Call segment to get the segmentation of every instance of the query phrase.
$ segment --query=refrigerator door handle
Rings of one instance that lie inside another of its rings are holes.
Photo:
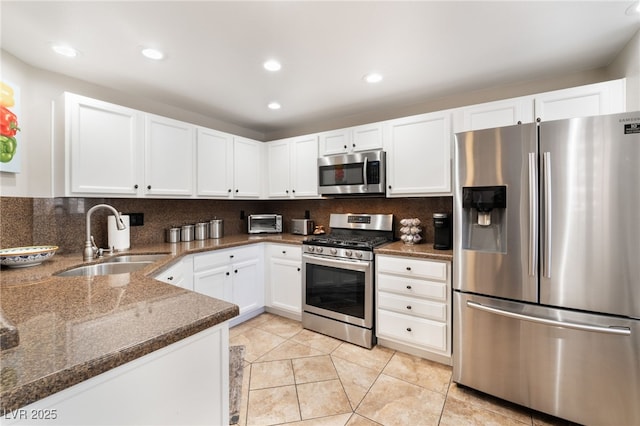
[[[551,165],[550,152],[543,152],[543,169],[544,177],[543,181],[544,193],[544,244],[543,249],[544,253],[543,262],[543,276],[547,278],[551,278],[551,243],[552,227],[551,182]]]
[[[537,246],[538,236],[537,238],[538,230],[538,219],[537,172],[537,157],[536,153],[528,153],[529,167],[529,209],[530,207],[529,216],[529,276],[536,276],[537,262],[538,262],[537,257],[538,250]]]
[[[561,321],[538,317],[518,313],[502,309],[484,305],[471,301],[467,301],[466,305],[470,308],[511,318],[546,325],[591,332],[595,332],[625,336],[630,336],[631,332],[630,328],[624,327],[609,327],[597,326]]]

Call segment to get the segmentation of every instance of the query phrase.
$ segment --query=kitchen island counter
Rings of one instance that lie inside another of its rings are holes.
[[[81,254],[57,255],[40,265],[27,268],[3,269],[0,273],[0,303],[3,328],[16,329],[18,342],[12,341],[1,353],[0,412],[6,413],[20,408],[186,338],[237,316],[240,310],[236,305],[161,282],[152,278],[184,255],[263,242],[274,242],[300,245],[304,237],[285,234],[263,236],[238,235],[217,239],[169,244],[156,244],[137,247],[117,254],[167,254],[166,258],[157,261],[136,272],[101,276],[83,276],[61,277],[53,274],[81,265],[108,261],[110,257],[83,263]]]

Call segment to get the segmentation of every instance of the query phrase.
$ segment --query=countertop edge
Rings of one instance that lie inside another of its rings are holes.
[[[239,308],[236,304],[231,306],[210,316],[178,329],[171,330],[146,341],[103,356],[58,372],[53,375],[43,377],[31,382],[4,392],[0,395],[1,403],[0,412],[10,412],[28,405],[101,374],[177,342],[181,340],[224,322],[239,315]]]

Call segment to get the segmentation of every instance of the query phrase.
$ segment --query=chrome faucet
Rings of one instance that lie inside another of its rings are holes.
[[[113,207],[107,204],[99,204],[92,207],[87,211],[86,218],[86,237],[83,252],[83,260],[86,261],[94,259],[98,249],[93,241],[93,237],[91,234],[91,216],[94,211],[101,208],[105,208],[110,210],[114,213],[115,217],[116,226],[118,230],[123,230],[127,228],[122,219],[119,212]]]

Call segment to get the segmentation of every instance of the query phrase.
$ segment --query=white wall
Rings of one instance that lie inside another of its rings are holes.
[[[623,50],[609,67],[609,71],[612,79],[626,77],[626,86],[627,90],[626,103],[627,111],[640,111],[640,29],[628,43]]]

